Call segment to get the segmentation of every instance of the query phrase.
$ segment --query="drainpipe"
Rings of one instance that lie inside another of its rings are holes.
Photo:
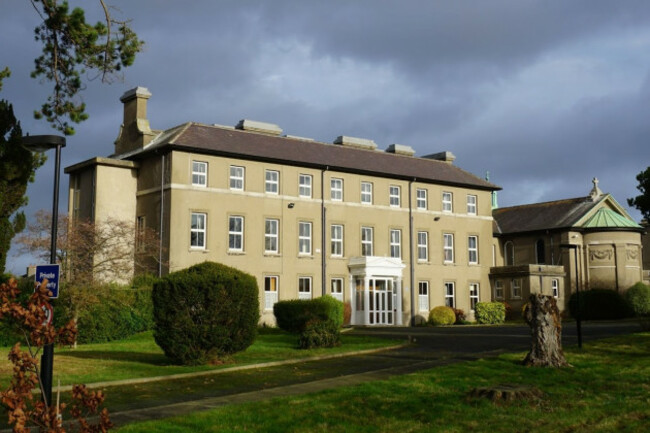
[[[410,274],[410,283],[411,313],[410,326],[415,326],[415,304],[414,281],[414,259],[413,236],[413,226],[412,203],[412,185],[416,178],[415,178],[409,182],[408,200],[409,206],[409,257],[410,264],[409,268]]]
[[[326,296],[326,212],[324,194],[324,173],[329,169],[328,165],[324,170],[321,170],[321,265],[322,273],[321,278],[322,292],[322,296]]]
[[[158,275],[159,279],[162,275],[163,247],[163,239],[164,225],[163,221],[164,213],[164,184],[165,162],[165,156],[163,153],[161,156],[161,172],[160,195],[160,212],[159,219],[160,217],[159,228],[159,254]]]

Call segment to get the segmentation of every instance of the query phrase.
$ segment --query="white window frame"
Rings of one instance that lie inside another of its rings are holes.
[[[511,282],[511,299],[521,299],[521,281],[518,279],[512,279]]]
[[[275,195],[279,194],[279,181],[280,175],[279,171],[275,170],[265,170],[265,192],[269,194],[273,194]]]
[[[361,256],[373,256],[374,251],[372,250],[374,249],[373,245],[374,231],[373,227],[367,227],[363,226],[365,227],[361,227]]]
[[[207,227],[207,214],[205,213],[191,212],[190,231],[190,249],[206,249]]]
[[[245,187],[245,169],[243,166],[239,166],[231,165],[230,168],[229,185],[231,190],[243,191]]]
[[[344,291],[344,278],[332,278],[330,284],[330,294],[336,299],[343,302],[344,295],[343,291]]]
[[[330,250],[331,256],[336,257],[343,257],[344,253],[344,226],[340,224],[332,224],[330,230],[330,235],[331,245]]]
[[[305,277],[303,276],[298,278],[298,298],[302,300],[307,300],[312,299],[312,277]]]
[[[446,191],[442,193],[442,211],[445,212],[453,212],[453,193]]]
[[[392,207],[400,207],[401,199],[401,190],[400,186],[396,185],[390,185],[389,188],[389,205]]]
[[[479,263],[478,236],[474,235],[470,235],[468,238],[468,263],[474,265]]]
[[[495,292],[495,299],[500,300],[504,299],[504,289],[503,284],[501,280],[495,280],[494,290]]]
[[[429,260],[428,249],[428,231],[418,231],[417,236],[417,240],[418,262],[426,262]]]
[[[552,294],[555,299],[559,298],[559,279],[555,278],[551,279],[551,284]]]
[[[308,174],[299,174],[299,197],[312,198],[312,186],[313,176]]]
[[[475,311],[475,307],[478,302],[480,302],[480,288],[479,283],[470,283],[469,286],[469,293],[470,309],[471,311]]]
[[[361,194],[360,199],[362,204],[368,204],[368,205],[372,204],[373,188],[373,184],[370,182],[361,182]]]
[[[427,204],[428,206],[427,199],[427,190],[425,189],[416,189],[416,205],[417,209],[427,210]]]
[[[477,196],[475,195],[467,195],[467,214],[472,215],[477,215]]]
[[[450,233],[443,233],[443,251],[444,263],[454,263],[454,235]]]
[[[244,217],[242,216],[234,215],[229,217],[228,240],[228,250],[231,252],[244,252]],[[238,231],[236,225],[233,229],[233,222],[239,221],[239,229]]]
[[[208,163],[203,161],[196,161],[192,160],[192,186],[205,187],[207,186],[207,177]]]
[[[312,254],[312,223],[305,221],[299,221],[298,240],[298,254],[303,256]]]
[[[424,311],[429,312],[429,281],[418,281],[418,305],[419,311]]]
[[[340,178],[330,178],[330,197],[332,201],[343,201],[344,181]]]
[[[401,258],[401,229],[390,229],[389,236],[389,245],[390,257],[395,258]]]
[[[265,310],[273,310],[274,304],[278,302],[279,288],[279,277],[275,275],[265,276],[264,277]],[[273,284],[269,283],[274,280]]]
[[[443,305],[453,308],[455,308],[455,283],[453,282],[445,282],[444,285],[444,290],[445,304]]]
[[[265,239],[264,246],[266,254],[279,254],[279,219],[271,218],[265,218]]]

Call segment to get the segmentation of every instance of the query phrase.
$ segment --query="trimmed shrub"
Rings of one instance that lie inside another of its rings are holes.
[[[340,345],[340,329],[344,321],[344,304],[329,295],[309,300],[293,300],[277,302],[274,306],[274,312],[278,326],[285,331],[299,335],[299,347],[305,349],[317,347],[331,347]]]
[[[625,298],[635,316],[650,316],[650,287],[642,282],[638,282],[626,291]]]
[[[340,330],[331,321],[313,320],[307,323],[304,330],[299,334],[299,346],[301,349],[322,348],[326,348],[338,346],[340,345]]]
[[[168,357],[178,364],[196,365],[218,360],[231,354],[245,349],[252,344],[256,336],[259,317],[259,292],[256,280],[253,276],[230,267],[212,262],[205,262],[180,271],[169,274],[155,283],[152,294],[154,323],[154,339]]]
[[[464,311],[465,310],[459,309],[453,308],[453,309],[455,316],[455,324],[462,324],[466,323],[466,315]]]
[[[439,306],[432,309],[429,314],[429,323],[435,326],[448,325],[453,325],[456,320],[456,315],[451,307],[443,306]]]
[[[504,323],[506,315],[506,309],[504,303],[496,301],[498,302],[478,302],[475,307],[475,315],[476,321],[480,324],[499,324]]]
[[[630,307],[622,296],[614,290],[602,289],[593,289],[586,291],[580,291],[580,318],[583,320],[608,320],[625,318],[631,315]],[[576,318],[578,312],[577,293],[573,293],[569,300],[569,310],[572,317]]]

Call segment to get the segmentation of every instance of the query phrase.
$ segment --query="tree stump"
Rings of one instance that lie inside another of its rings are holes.
[[[556,367],[564,367],[571,366],[566,360],[563,353],[561,339],[561,319],[559,310],[555,298],[540,294],[531,294],[524,311],[524,319],[531,328],[531,349],[523,361],[524,365],[531,366]]]
[[[469,396],[475,398],[486,398],[496,403],[529,400],[536,400],[542,398],[543,394],[538,388],[520,385],[506,384],[501,384],[496,386],[475,388],[469,392]]]

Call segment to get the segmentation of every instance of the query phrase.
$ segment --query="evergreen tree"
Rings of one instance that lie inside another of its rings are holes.
[[[639,173],[636,178],[639,183],[636,188],[642,193],[635,197],[627,199],[628,205],[635,207],[640,211],[646,220],[650,221],[650,166],[646,170]]]

